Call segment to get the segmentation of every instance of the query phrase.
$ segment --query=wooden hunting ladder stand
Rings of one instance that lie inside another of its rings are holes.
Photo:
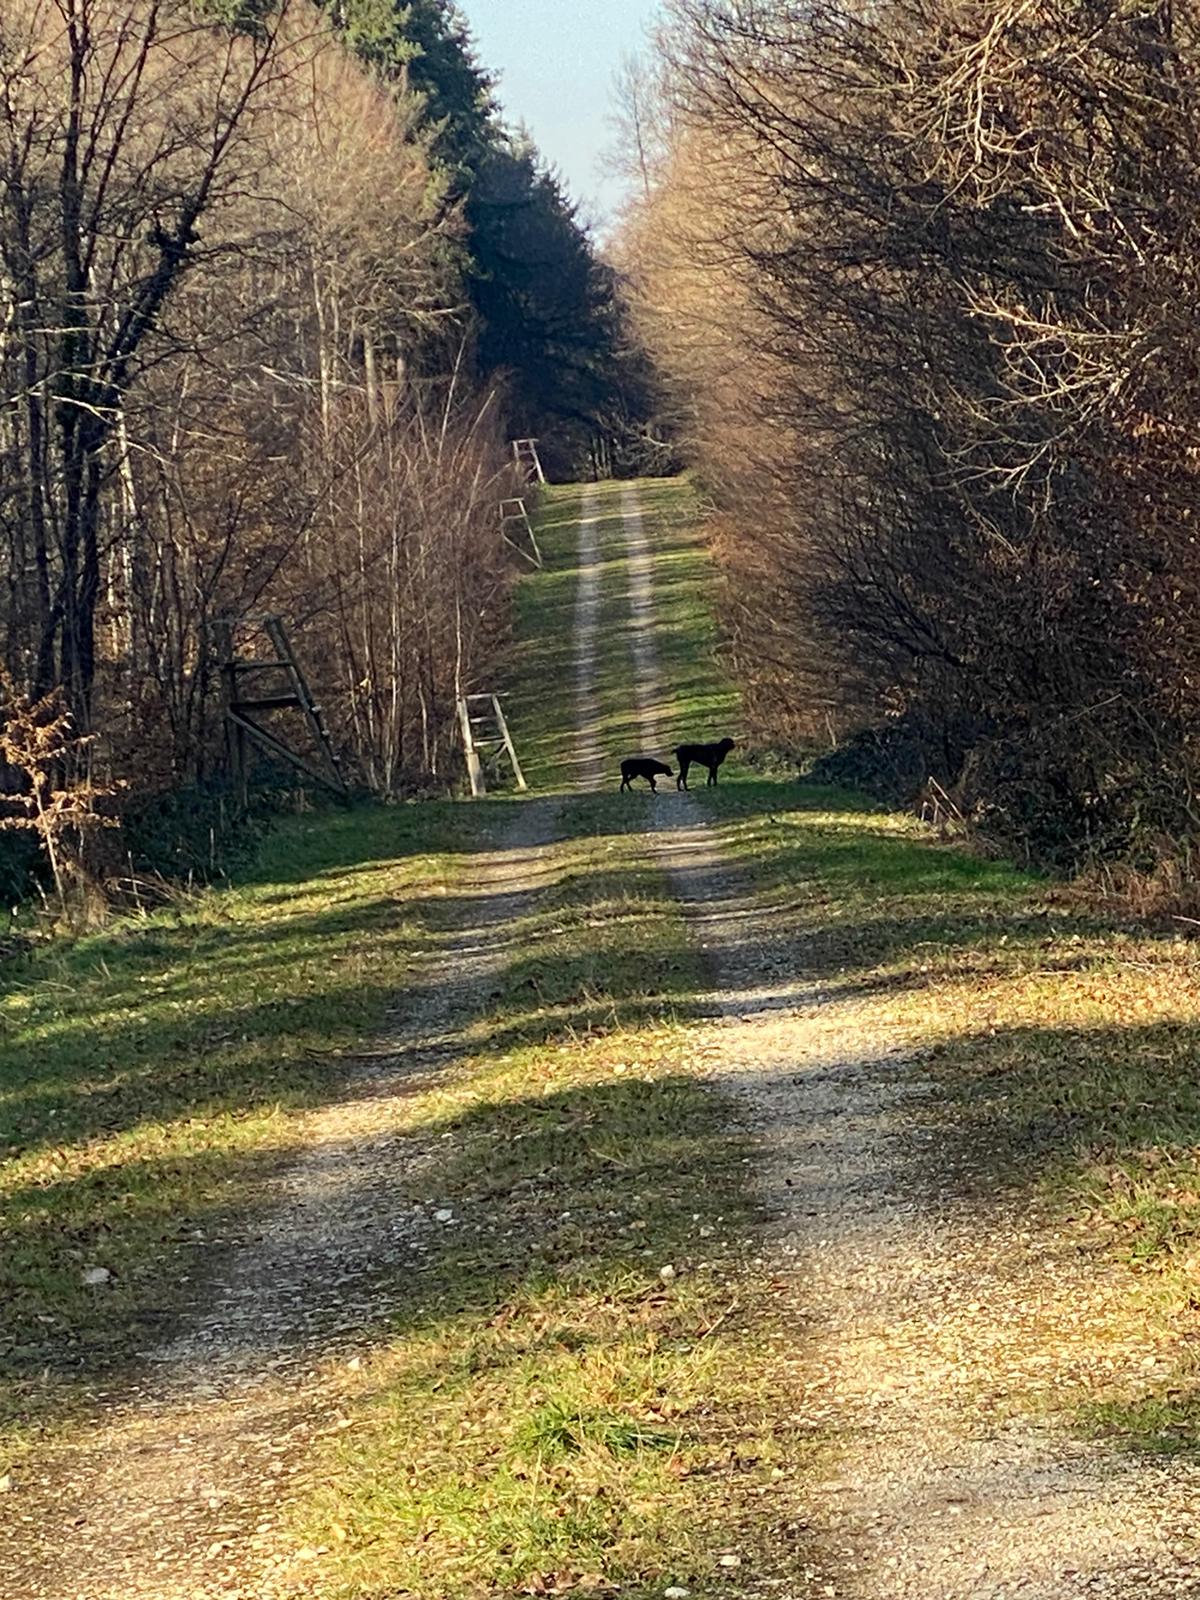
[[[516,466],[523,482],[545,484],[546,480],[540,461],[537,448],[538,442],[536,438],[515,439],[512,444]]]
[[[543,564],[540,550],[524,497],[509,497],[500,501],[499,510],[501,533],[506,543],[535,567],[541,569]],[[523,530],[529,549],[521,541],[520,535]],[[515,525],[517,529],[517,537],[510,531]]]
[[[238,656],[236,645],[237,618],[218,618],[214,625],[224,691],[230,769],[234,784],[244,799],[248,780],[248,741],[253,741],[269,753],[281,759],[324,788],[344,797],[348,791],[339,758],[326,730],[321,711],[312,694],[278,616],[267,615],[243,619],[264,634],[273,652],[269,660]],[[256,721],[259,715],[282,710],[299,711],[305,720],[317,751],[323,756],[329,770],[322,772],[289,746],[285,740]],[[270,673],[274,681],[250,694],[243,686],[249,676]]]
[[[498,695],[488,693],[476,693],[460,697],[457,706],[465,758],[472,796],[477,798],[487,794],[486,775],[489,768],[498,768],[500,761],[506,756],[511,766],[518,790],[525,791],[527,787]]]

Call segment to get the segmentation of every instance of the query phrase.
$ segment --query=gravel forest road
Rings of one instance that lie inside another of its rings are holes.
[[[1043,1217],[994,1205],[983,1211],[937,1177],[936,1142],[918,1075],[906,1070],[919,1039],[880,1036],[864,999],[831,997],[797,969],[787,910],[759,904],[700,797],[663,788],[636,848],[667,875],[707,967],[709,988],[694,1009],[694,1068],[730,1093],[759,1156],[759,1187],[772,1223],[761,1243],[765,1273],[780,1286],[794,1332],[785,1405],[832,1442],[832,1467],[795,1489],[809,1530],[807,1555],[788,1591],[731,1571],[714,1579],[713,1595],[844,1596],[865,1600],[1070,1600],[1083,1596],[1200,1595],[1194,1516],[1197,1472],[1182,1462],[1151,1463],[1068,1437],[1009,1403],[1034,1373],[1042,1384],[1080,1376],[1098,1358],[1087,1332],[1117,1298],[1117,1280],[1077,1257]],[[515,922],[556,874],[563,795],[514,804],[502,834],[481,842],[456,883],[458,911],[423,967],[416,996],[398,996],[392,1029],[371,1047],[336,1102],[307,1115],[304,1155],[279,1179],[269,1222],[253,1236],[224,1242],[202,1302],[168,1341],[143,1353],[138,1380],[99,1396],[90,1425],[42,1460],[0,1524],[0,1593],[8,1600],[241,1600],[323,1593],[312,1555],[286,1536],[286,1512],[308,1483],[311,1446],[343,1425],[342,1382],[404,1283],[406,1264],[439,1247],[436,1219],[396,1203],[414,1147],[394,1137],[413,1083],[444,1067],[483,990],[502,974]],[[577,791],[608,784],[596,697],[601,603],[595,493],[580,498],[573,679],[563,697]],[[655,648],[655,556],[636,484],[622,492],[628,624],[643,748],[661,750],[669,688]],[[1129,1362],[1153,1358],[1131,1344]]]

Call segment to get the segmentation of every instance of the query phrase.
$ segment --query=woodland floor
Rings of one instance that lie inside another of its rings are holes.
[[[272,832],[241,882],[38,956],[0,991],[0,1587],[3,1600],[591,1595],[927,1600],[1199,1594],[1200,972],[1195,945],[1168,932],[1112,924],[1062,890],[939,840],[917,823],[731,760],[716,790],[616,794],[618,756],[738,730],[737,704],[715,661],[706,558],[686,486],[653,482],[550,492],[540,518],[547,568],[523,582],[509,711],[533,795],[295,819]]]

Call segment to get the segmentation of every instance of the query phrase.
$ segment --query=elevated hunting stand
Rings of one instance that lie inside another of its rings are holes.
[[[248,780],[248,741],[252,741],[269,753],[287,762],[314,782],[342,797],[348,792],[339,758],[326,731],[320,708],[313,698],[278,615],[264,615],[243,620],[267,639],[272,651],[269,660],[238,655],[236,640],[239,619],[228,617],[217,619],[214,626],[224,693],[229,766],[234,784],[244,799]],[[302,716],[319,759],[323,758],[326,770],[320,770],[290,746],[286,739],[257,721],[261,715],[283,711],[298,711]],[[253,693],[249,692],[248,678],[254,678]],[[261,675],[270,675],[264,685]]]
[[[538,569],[543,565],[540,551],[524,498],[512,497],[500,501],[499,513],[502,536],[511,547]],[[529,547],[528,549],[521,540],[522,531]],[[517,531],[516,538],[509,530],[515,526]]]
[[[465,759],[472,796],[477,798],[487,794],[486,776],[489,769],[498,770],[501,760],[506,756],[511,766],[518,790],[525,791],[527,787],[498,696],[487,693],[477,693],[458,698],[457,706]]]
[[[537,450],[538,440],[535,438],[515,439],[512,444],[516,466],[523,482],[529,484],[534,482],[544,485],[546,481]]]

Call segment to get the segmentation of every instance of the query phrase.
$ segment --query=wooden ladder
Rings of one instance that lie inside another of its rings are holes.
[[[278,615],[241,619],[264,633],[273,653],[267,660],[238,655],[235,639],[240,619],[227,617],[217,619],[214,626],[219,651],[224,694],[230,768],[234,783],[245,798],[248,781],[247,745],[249,740],[290,764],[310,779],[342,797],[349,791],[339,757],[326,730],[320,706],[316,704]],[[257,719],[260,714],[293,709],[302,713],[317,747],[327,764],[326,772],[314,767],[277,734],[262,726]],[[274,683],[247,694],[247,679],[260,674],[272,674]]]
[[[472,796],[477,798],[487,794],[486,780],[487,770],[498,765],[505,755],[511,765],[518,790],[525,791],[527,787],[498,695],[488,693],[477,693],[460,697],[457,706],[465,758]]]
[[[513,439],[512,444],[516,466],[523,482],[545,484],[546,480],[541,464],[537,448],[538,442],[536,438]]]
[[[500,501],[499,510],[501,533],[506,543],[536,568],[541,569],[543,564],[540,550],[524,497],[509,497]],[[530,548],[526,548],[519,540],[522,529]],[[513,525],[517,525],[518,537],[514,538],[509,530]]]

